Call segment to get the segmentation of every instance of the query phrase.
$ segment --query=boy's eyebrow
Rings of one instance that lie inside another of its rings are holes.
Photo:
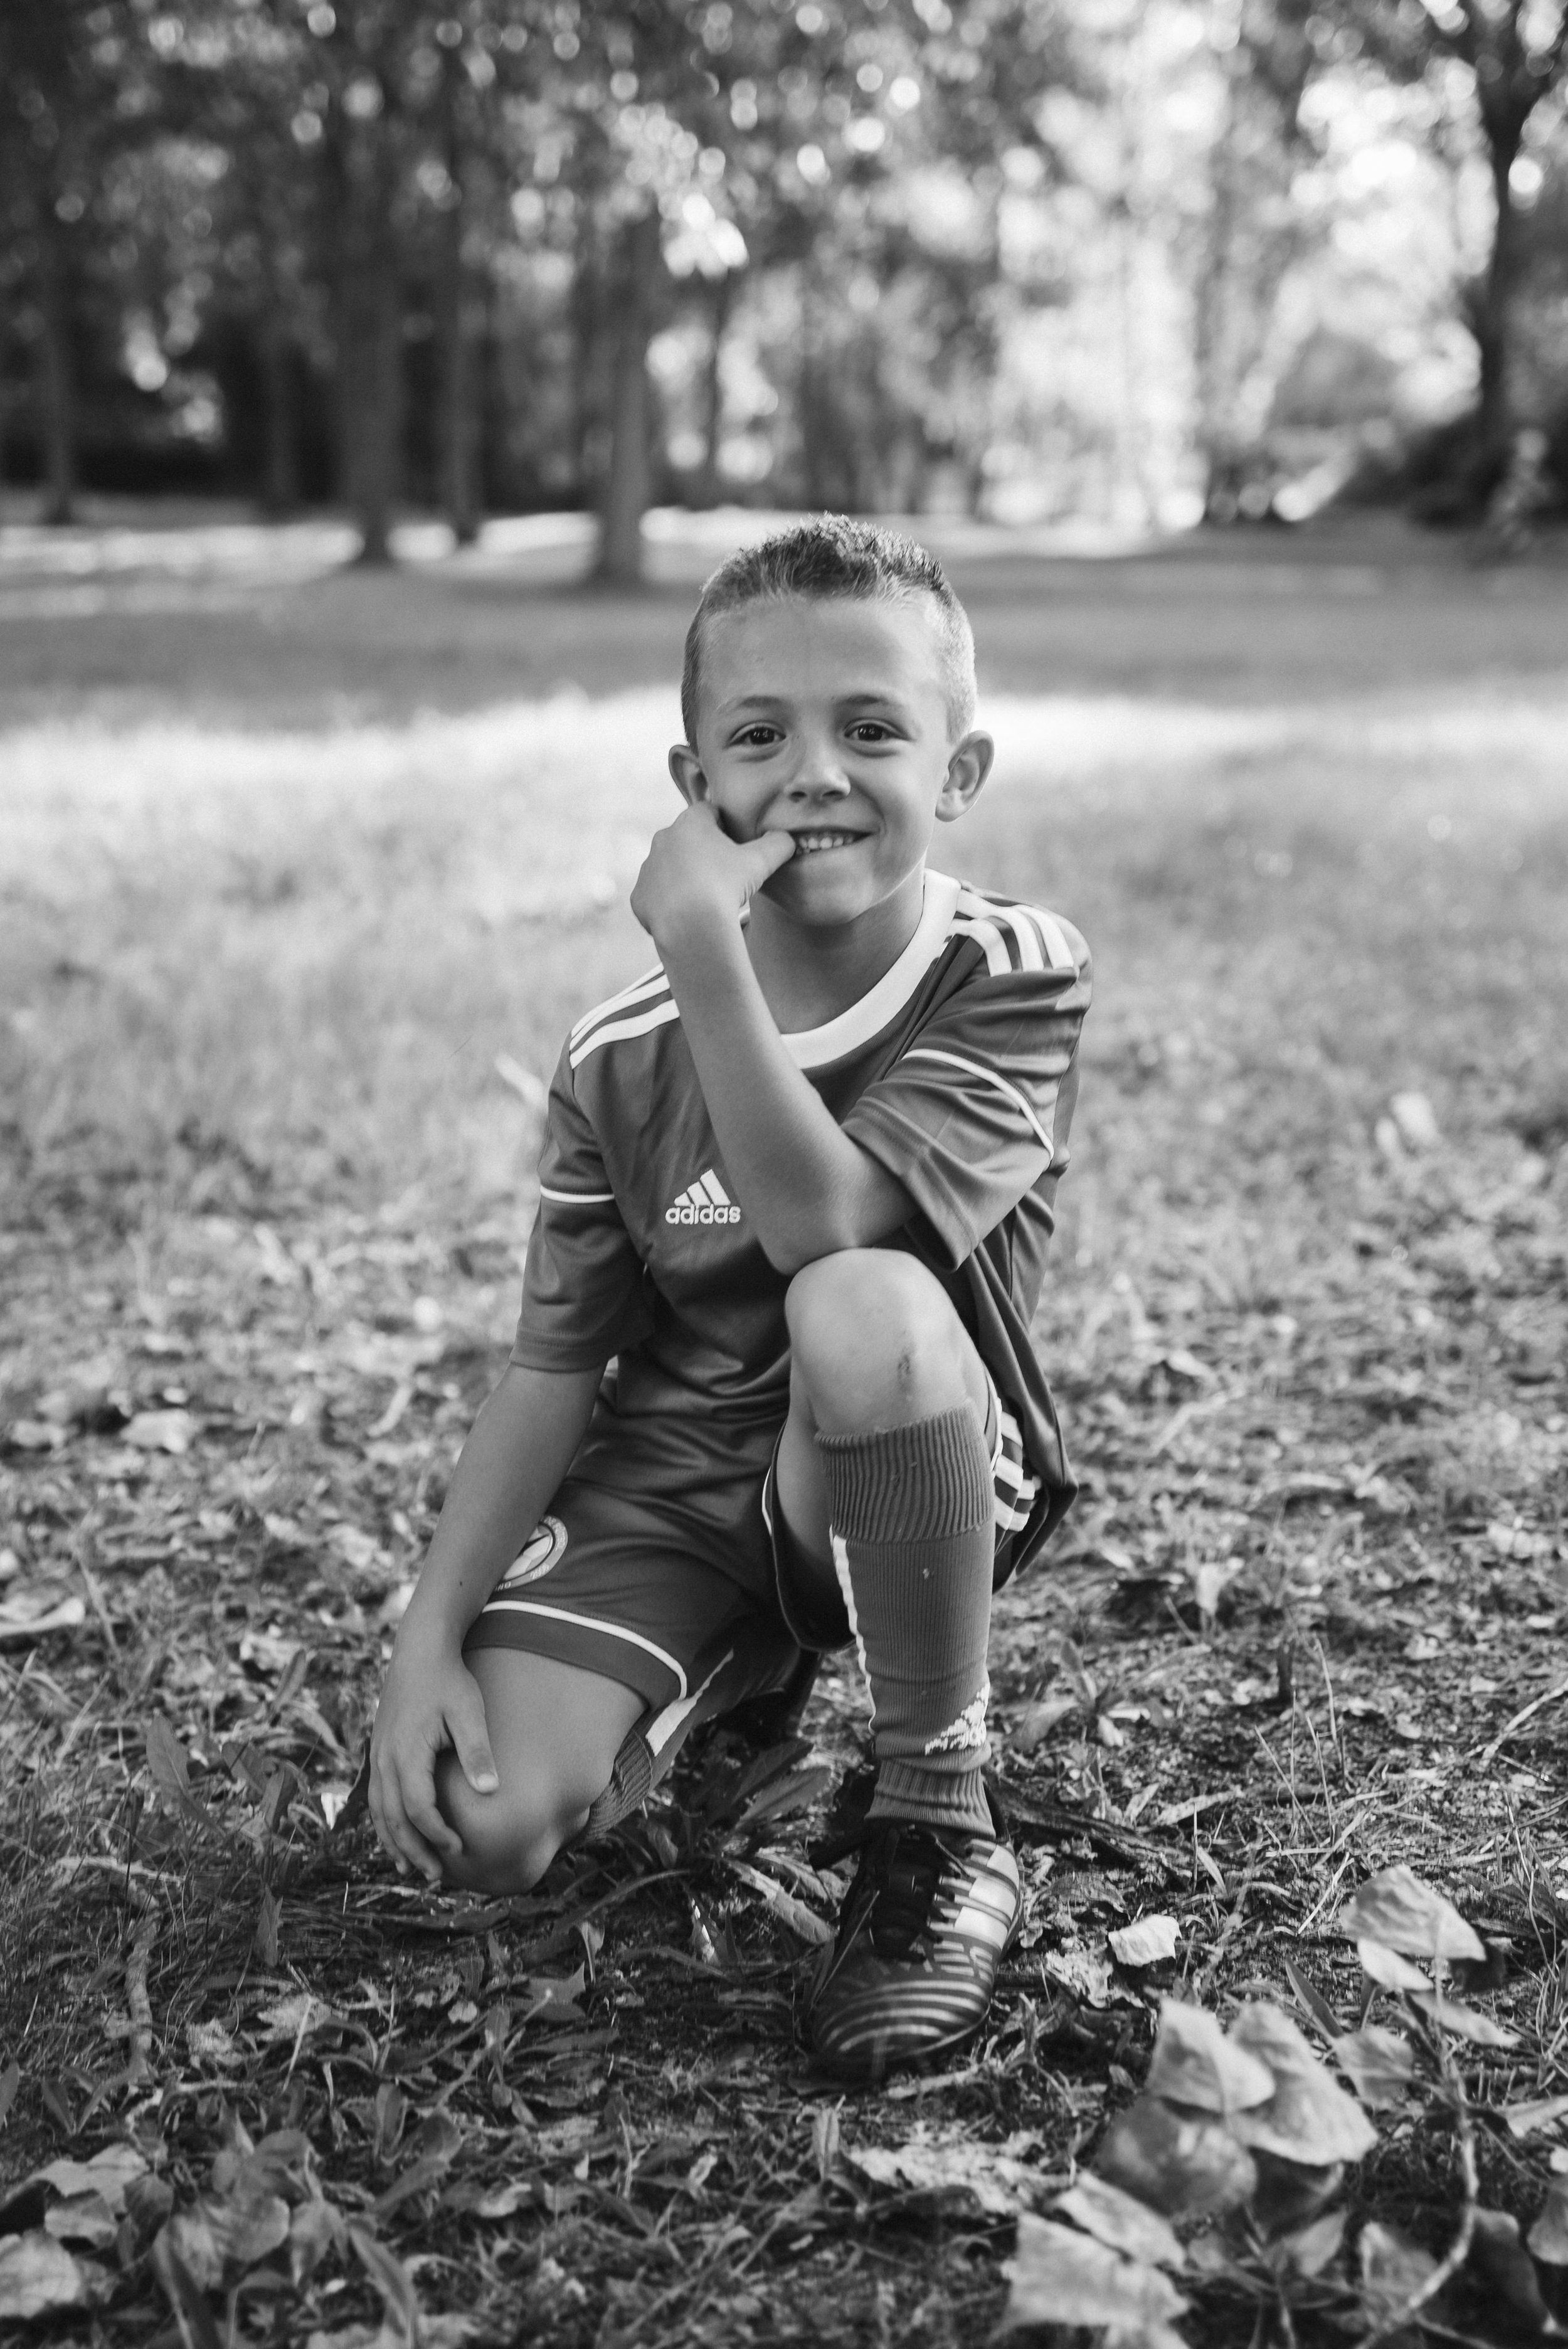
[[[908,708],[903,698],[895,691],[884,688],[867,688],[836,697],[840,708],[882,708],[902,711]],[[718,715],[732,716],[749,709],[772,710],[787,706],[789,696],[750,693],[719,704]]]

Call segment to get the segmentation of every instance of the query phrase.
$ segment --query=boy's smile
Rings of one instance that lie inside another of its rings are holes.
[[[789,833],[795,851],[753,902],[753,927],[771,928],[776,916],[790,927],[855,933],[852,962],[892,963],[913,932],[921,911],[925,861],[935,822],[957,817],[974,798],[991,763],[992,744],[983,733],[951,740],[943,664],[928,599],[916,595],[894,601],[792,596],[758,600],[714,616],[705,627],[696,746],[680,745],[671,753],[671,773],[687,799],[713,805],[730,837],[745,842],[772,830]]]

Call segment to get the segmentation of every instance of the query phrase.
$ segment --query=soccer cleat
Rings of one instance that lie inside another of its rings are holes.
[[[867,1823],[859,1866],[842,1909],[837,1938],[814,1990],[809,2014],[810,2048],[821,2065],[848,2079],[874,2084],[893,2065],[946,2054],[979,2030],[988,2010],[1000,1964],[1021,1923],[1022,1899],[1016,1862],[1008,1845],[993,1835],[969,1834],[897,1820]]]

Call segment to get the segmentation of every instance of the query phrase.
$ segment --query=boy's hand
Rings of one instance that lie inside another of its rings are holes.
[[[441,1815],[435,1799],[434,1770],[439,1753],[452,1747],[470,1785],[480,1795],[496,1792],[500,1778],[490,1746],[483,1701],[478,1684],[458,1656],[420,1642],[400,1640],[393,1654],[371,1738],[368,1804],[379,1840],[402,1874],[414,1868],[434,1885],[442,1879],[441,1854],[456,1857],[463,1850],[460,1838]]]
[[[771,829],[747,842],[734,841],[723,829],[717,811],[707,802],[689,805],[674,823],[655,834],[630,898],[633,913],[656,943],[661,945],[695,925],[734,924],[756,891],[794,854],[794,843],[788,832]]]

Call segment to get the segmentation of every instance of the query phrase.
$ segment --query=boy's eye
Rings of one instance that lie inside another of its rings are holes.
[[[851,729],[852,739],[867,742],[878,742],[891,739],[891,730],[880,721],[863,720],[858,722]]]
[[[738,745],[748,747],[763,747],[779,739],[777,729],[762,722],[758,722],[744,730],[738,739]]]

